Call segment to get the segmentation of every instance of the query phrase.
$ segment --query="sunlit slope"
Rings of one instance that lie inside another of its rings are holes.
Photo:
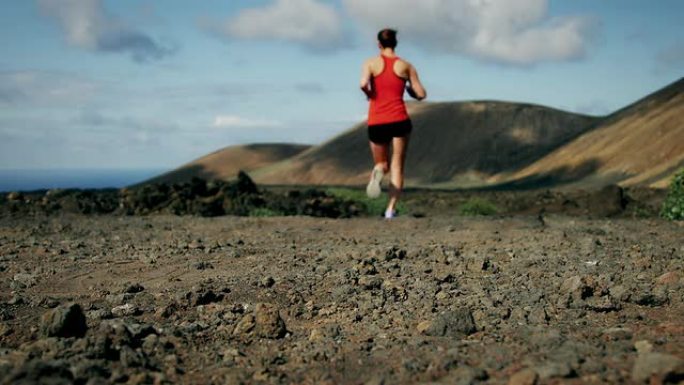
[[[618,183],[622,185],[647,185],[664,188],[675,171],[684,165],[684,78],[676,82],[607,117],[600,125],[557,149],[534,163],[511,175],[499,175],[499,180],[513,180],[531,182],[549,177],[553,180],[578,184],[597,185],[608,183]]]

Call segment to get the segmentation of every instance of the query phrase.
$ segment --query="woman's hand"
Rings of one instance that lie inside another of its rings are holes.
[[[410,64],[409,71],[409,81],[407,84],[407,91],[410,96],[415,99],[420,101],[427,97],[427,93],[425,89],[420,81],[417,70]]]

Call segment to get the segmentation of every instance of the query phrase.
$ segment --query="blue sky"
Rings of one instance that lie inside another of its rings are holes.
[[[684,2],[676,0],[643,1],[625,0],[507,0],[333,0],[188,1],[173,0],[10,0],[3,2],[0,23],[0,169],[61,168],[171,168],[224,146],[257,142],[321,143],[364,119],[367,103],[358,88],[361,61],[376,53],[375,34],[380,27],[390,26],[399,29],[398,53],[416,65],[432,101],[491,99],[536,103],[575,112],[605,115],[680,78],[684,67]]]

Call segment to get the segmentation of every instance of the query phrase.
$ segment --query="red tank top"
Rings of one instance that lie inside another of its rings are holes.
[[[368,117],[368,125],[374,125],[391,123],[403,121],[409,119],[403,98],[403,96],[406,80],[396,75],[393,68],[395,63],[400,57],[392,58],[381,56],[384,62],[384,67],[382,72],[373,78],[373,87],[375,95],[370,101]]]

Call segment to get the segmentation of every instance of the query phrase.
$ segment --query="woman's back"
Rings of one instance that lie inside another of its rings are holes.
[[[403,95],[408,75],[408,64],[396,56],[391,57],[382,55],[380,57],[372,59],[370,64],[371,70],[374,95],[370,100],[368,120],[368,125],[383,124],[397,122],[408,119],[408,115],[406,109],[403,99]]]

